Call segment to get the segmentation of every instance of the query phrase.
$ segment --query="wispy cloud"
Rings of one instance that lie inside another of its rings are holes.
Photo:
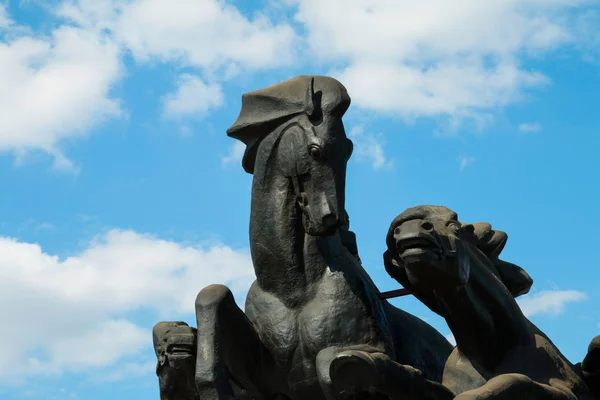
[[[56,230],[57,228],[55,225],[49,222],[39,222],[32,218],[31,218],[21,224],[19,230],[24,231],[33,231],[34,233],[38,233],[48,231]]]
[[[363,126],[356,126],[350,130],[348,135],[354,143],[355,148],[354,153],[358,160],[366,160],[370,161],[372,167],[377,170],[384,168],[389,168],[392,166],[392,162],[385,157],[384,146],[385,142],[382,134],[375,135],[375,134],[365,131]]]
[[[557,316],[563,313],[567,304],[575,302],[583,301],[587,299],[587,294],[585,293],[573,290],[549,290],[527,295],[522,297],[517,300],[524,314],[529,317],[537,315],[546,315]]]
[[[540,132],[542,129],[542,125],[538,122],[532,122],[530,123],[523,123],[518,126],[518,130],[521,132],[526,133],[531,133]]]
[[[189,74],[182,74],[178,79],[176,91],[168,94],[163,97],[163,117],[166,119],[180,119],[185,117],[198,118],[204,117],[206,113],[210,110],[221,107],[224,103],[224,95],[219,84],[206,84],[200,77]]]
[[[0,3],[0,29],[6,28],[12,24],[13,22],[8,15],[7,10],[6,12],[6,7],[4,4]]]
[[[56,151],[53,152],[54,156],[52,167],[55,171],[73,173],[71,174],[78,175],[81,171],[81,167],[76,164],[71,160],[64,156],[61,152]]]
[[[475,162],[475,158],[470,156],[463,156],[459,158],[460,165],[459,163],[459,170],[462,171]]]
[[[246,145],[240,141],[236,140],[230,147],[228,155],[222,158],[222,162],[223,166],[233,163],[238,163],[242,160],[244,153],[246,149]]]
[[[109,373],[95,377],[94,381],[101,383],[108,383],[120,381],[127,379],[131,379],[134,377],[148,376],[155,371],[157,362],[153,360],[144,363],[128,362],[121,365],[111,370]]]

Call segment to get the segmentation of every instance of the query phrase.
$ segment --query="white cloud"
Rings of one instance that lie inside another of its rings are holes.
[[[462,171],[473,163],[475,162],[475,158],[470,156],[464,156],[460,158],[460,163],[459,167],[460,171]]]
[[[384,142],[381,134],[377,135],[365,132],[363,126],[357,126],[350,130],[348,135],[354,143],[354,153],[358,160],[369,160],[374,169],[388,168],[392,166],[392,162],[387,159],[384,152]]]
[[[65,157],[63,153],[59,151],[53,151],[54,159],[52,166],[54,170],[66,172],[70,172],[74,174],[79,174],[81,168],[77,165],[71,160]]]
[[[82,253],[64,259],[45,253],[39,245],[0,237],[0,303],[14,306],[0,308],[0,318],[3,322],[0,350],[4,360],[0,368],[0,381],[18,381],[32,375],[60,373],[64,371],[83,371],[91,368],[100,369],[117,364],[127,365],[128,357],[139,355],[140,351],[151,354],[151,335],[148,327],[142,328],[127,318],[128,313],[142,309],[154,311],[159,319],[175,319],[193,315],[195,297],[201,288],[214,283],[227,283],[236,294],[237,300],[241,300],[254,277],[254,273],[248,252],[234,250],[226,246],[187,246],[130,231],[113,230],[95,239]],[[105,376],[110,381],[118,376]]]
[[[185,117],[192,117],[199,118],[205,115],[209,110],[218,108],[224,104],[224,97],[219,84],[206,84],[200,77],[189,74],[182,74],[178,79],[176,91],[168,94],[163,97],[163,107],[164,105],[163,117],[167,119],[179,119]]]
[[[149,375],[155,371],[156,367],[156,361],[154,360],[148,362],[142,363],[129,362],[114,368],[107,374],[98,377],[94,380],[99,383],[107,383],[120,381],[126,379],[132,379],[132,377],[136,377]]]
[[[236,139],[235,142],[231,146],[229,150],[229,154],[222,158],[222,164],[225,165],[232,163],[241,163],[241,161],[245,152],[246,146],[244,143]]]
[[[62,26],[53,31],[49,37],[39,36],[13,35],[6,41],[0,40],[0,93],[0,151],[26,152],[30,150],[42,150],[56,156],[56,168],[75,168],[57,149],[60,142],[67,138],[84,135],[87,131],[107,118],[118,116],[121,112],[118,101],[110,97],[110,88],[121,78],[122,70],[119,49],[105,37],[76,27]]]
[[[482,63],[474,66],[469,60],[453,60],[436,63],[425,70],[407,65],[357,61],[339,73],[335,73],[348,88],[358,106],[390,113],[397,113],[409,121],[421,116],[431,117],[441,115],[451,116],[458,119],[477,117],[478,112],[504,106],[517,99],[521,88],[536,86],[547,82],[547,78],[538,73],[527,73],[510,64],[499,65],[491,69],[483,68]]]
[[[39,363],[43,369],[49,368],[58,370],[65,368],[72,370],[78,370],[93,367],[103,367],[111,365],[123,357],[137,354],[148,342],[148,332],[127,320],[120,319],[101,321],[90,330],[76,337],[69,336],[58,338],[53,342],[48,344],[47,350],[49,361]],[[118,352],[106,349],[117,348]]]
[[[242,15],[237,8],[222,1],[212,0],[179,0],[175,2],[168,0],[142,0],[124,1],[116,0],[101,2],[93,0],[73,0],[65,3],[61,8],[59,13],[80,23],[98,29],[109,29],[117,40],[130,50],[136,59],[143,61],[158,59],[212,70],[222,68],[270,68],[291,62],[295,38],[295,31],[287,24],[274,25],[265,17],[259,14],[251,20]]]
[[[545,314],[556,316],[563,313],[567,304],[569,303],[582,301],[587,299],[587,295],[582,292],[571,290],[552,290],[548,291],[543,291],[533,294],[529,294],[522,297],[517,300],[524,314],[528,317]]]
[[[538,122],[533,122],[531,123],[523,123],[518,126],[518,130],[521,132],[527,133],[531,133],[540,132],[542,129],[542,125]]]
[[[123,114],[119,101],[111,96],[111,88],[123,78],[122,58],[124,51],[130,51],[138,61],[161,61],[200,68],[205,77],[221,76],[211,80],[226,79],[245,70],[276,67],[292,62],[295,38],[295,31],[287,24],[275,25],[259,14],[250,21],[235,7],[216,0],[181,0],[174,2],[167,0],[68,0],[59,4],[55,14],[69,22],[59,25],[47,36],[32,34],[26,27],[13,25],[4,5],[0,5],[0,29],[10,27],[12,34],[0,40],[0,119],[0,151],[10,151],[21,156],[31,150],[42,150],[55,157],[54,169],[78,172],[78,167],[60,152],[61,141],[86,134],[99,123]],[[223,103],[223,95],[218,84],[205,84],[201,78],[185,74],[180,77],[178,91],[165,97],[165,117],[173,118],[204,112]]]
[[[183,74],[177,91],[166,96],[164,115],[169,118],[200,114],[224,103],[219,83],[245,71],[295,65],[308,56],[311,64],[334,65],[339,69],[331,72],[348,86],[356,105],[413,119],[420,116],[447,116],[458,123],[465,118],[480,119],[482,114],[518,100],[530,89],[550,82],[543,74],[525,69],[522,62],[528,54],[542,55],[558,46],[575,43],[574,20],[589,25],[591,18],[566,18],[568,12],[587,1],[545,0],[510,0],[485,4],[477,0],[460,0],[451,4],[443,0],[387,0],[374,3],[366,0],[292,0],[285,3],[297,6],[296,20],[303,24],[307,35],[303,44],[278,7],[279,22],[273,23],[264,14],[256,13],[250,19],[232,5],[218,0],[106,0],[64,0],[54,11],[69,24],[58,25],[48,37],[26,33],[26,27],[12,24],[4,6],[0,6],[0,26],[15,31],[0,43],[0,121],[0,151],[12,151],[18,154],[34,149],[40,149],[54,155],[56,169],[78,172],[78,167],[59,151],[61,141],[85,134],[104,120],[123,114],[119,102],[111,96],[111,88],[123,78],[122,55],[129,51],[138,62],[161,62],[195,68],[198,75]],[[371,141],[371,157],[376,168],[386,165],[382,146]]]
[[[323,62],[345,66],[333,72],[347,86],[357,105],[370,109],[399,114],[408,119],[423,116],[450,116],[456,118],[466,118],[517,101],[530,89],[550,82],[543,74],[522,67],[523,60],[529,55],[541,55],[559,46],[572,43],[571,22],[564,15],[586,1],[538,0],[515,0],[497,1],[461,0],[450,2],[443,0],[386,0],[377,2],[365,0],[295,0],[298,10],[296,17],[307,28],[310,51]]]

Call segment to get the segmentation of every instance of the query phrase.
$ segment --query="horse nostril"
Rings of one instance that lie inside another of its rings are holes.
[[[421,228],[428,232],[433,230],[434,227],[433,226],[430,222],[424,222],[421,224]]]

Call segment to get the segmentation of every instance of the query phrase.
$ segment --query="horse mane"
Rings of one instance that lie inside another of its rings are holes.
[[[301,114],[291,119],[289,119],[275,127],[270,132],[266,133],[257,145],[253,161],[253,176],[263,176],[266,168],[274,166],[278,164],[272,161],[272,157],[276,156],[281,140],[286,132],[292,127],[296,126],[305,131],[307,130],[299,120],[304,117]]]
[[[498,273],[500,279],[510,292],[515,298],[528,293],[534,281],[527,272],[522,268],[515,264],[501,260],[499,257],[507,242],[508,236],[505,232],[492,229],[491,224],[485,222],[472,224],[473,230],[471,240],[472,244],[484,254],[494,265]]]

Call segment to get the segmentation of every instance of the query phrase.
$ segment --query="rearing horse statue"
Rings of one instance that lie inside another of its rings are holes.
[[[528,292],[533,281],[521,267],[499,259],[508,237],[505,232],[494,230],[489,223],[466,224],[459,221],[457,213],[443,206],[418,206],[406,210],[395,218],[391,225],[386,238],[388,249],[384,255],[386,270],[433,311],[444,317],[456,339],[457,346],[448,360],[444,373],[443,384],[452,391],[455,400],[593,400],[593,395],[585,380],[592,384],[592,377],[599,369],[592,366],[598,359],[594,352],[600,341],[591,343],[588,356],[581,366],[581,375],[545,334],[526,318],[514,298]]]
[[[415,366],[427,380],[439,382],[452,347],[443,336],[426,323],[380,299],[378,290],[364,269],[343,243],[348,222],[345,207],[346,167],[354,146],[345,133],[342,117],[350,105],[350,99],[345,88],[335,79],[319,76],[302,76],[244,95],[239,120],[227,131],[228,135],[245,142],[246,148],[242,163],[245,170],[253,175],[250,228],[250,247],[256,278],[247,295],[245,313],[238,308],[229,289],[221,285],[211,285],[200,292],[196,301],[197,329],[197,359],[195,379],[200,400],[233,398],[233,385],[238,385],[253,399],[339,399],[330,377],[330,365],[348,350],[384,354],[397,363]]]

